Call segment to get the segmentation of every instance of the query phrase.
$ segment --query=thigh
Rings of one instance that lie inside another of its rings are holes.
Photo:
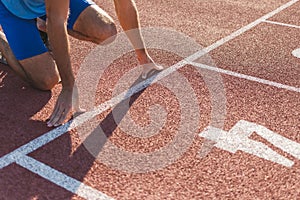
[[[30,20],[20,18],[12,14],[6,9],[2,3],[0,3],[0,21],[3,31],[5,34],[11,49],[15,56],[18,60],[22,60],[47,52],[47,48],[45,46],[42,41],[34,19]]]
[[[74,30],[74,26],[77,20],[83,11],[87,8],[93,5],[97,5],[91,0],[70,0],[70,12],[68,20],[68,29]]]
[[[68,27],[72,30],[75,31],[92,38],[96,38],[101,37],[102,33],[105,37],[107,34],[111,34],[112,30],[112,25],[115,29],[113,20],[106,12],[93,2],[84,0],[71,0],[70,9],[69,24],[73,27]],[[82,9],[77,9],[80,8]]]
[[[52,57],[45,46],[41,38],[34,19],[30,20],[26,20],[15,16],[8,11],[0,1],[0,22],[4,33],[6,37],[10,47],[14,55],[20,64],[28,78],[31,83],[36,87],[43,89],[49,89],[53,82],[57,81],[59,76],[58,75],[57,69]]]

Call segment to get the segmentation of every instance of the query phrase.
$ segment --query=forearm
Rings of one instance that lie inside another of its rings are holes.
[[[134,1],[132,0],[114,0],[116,12],[121,25],[123,29],[126,33],[133,46],[135,49],[139,59],[146,59],[147,54],[143,40],[140,31],[140,27],[139,18],[136,6]],[[133,31],[128,31],[131,30]]]
[[[69,44],[67,31],[65,23],[61,21],[54,20],[48,19],[47,30],[50,42],[51,42],[52,50],[54,58],[58,68],[62,83],[63,88],[68,89],[72,89],[74,84],[74,77],[71,66],[69,48]]]

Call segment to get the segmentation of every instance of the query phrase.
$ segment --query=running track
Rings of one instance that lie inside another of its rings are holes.
[[[50,92],[42,92],[32,89],[18,78],[7,66],[0,65],[0,141],[0,199],[156,199],[298,199],[300,195],[299,175],[300,159],[300,95],[300,62],[296,51],[300,46],[300,4],[299,0],[287,1],[280,0],[224,1],[211,1],[193,0],[180,2],[152,0],[147,2],[137,1],[142,26],[171,28],[194,40],[201,48],[195,50],[181,44],[174,47],[171,52],[161,49],[151,49],[150,52],[155,61],[167,67],[163,72],[145,83],[152,84],[145,89],[138,84],[131,90],[115,92],[119,82],[131,70],[136,68],[137,64],[133,53],[129,52],[119,57],[107,67],[96,86],[93,105],[96,109],[79,116],[72,121],[55,129],[46,128],[45,122],[51,113],[55,100],[61,89],[59,85]],[[85,59],[96,46],[85,42],[80,42],[71,38],[73,68],[78,77],[90,79],[79,72]],[[108,140],[101,139],[94,131],[89,137],[81,135],[89,132],[93,125],[100,125]],[[111,1],[95,1],[116,19]],[[130,113],[122,108],[125,104],[119,93],[130,96]],[[139,83],[140,79],[127,79],[120,85]],[[189,55],[177,55],[175,50],[186,49]],[[139,126],[128,125],[125,113]],[[124,123],[117,123],[114,119],[116,111]],[[105,147],[112,143],[117,148],[106,152]],[[120,149],[134,156],[126,160]],[[147,160],[140,159],[139,155],[155,155]],[[154,130],[153,135],[143,136],[136,129],[143,131],[147,134]],[[94,145],[92,150],[84,144],[92,144],[96,141],[101,141]],[[167,149],[166,153],[155,154],[163,149]],[[168,43],[165,37],[162,46]],[[99,154],[97,159],[91,152]],[[170,36],[167,40],[171,41],[175,38]],[[187,82],[189,87],[182,84]]]

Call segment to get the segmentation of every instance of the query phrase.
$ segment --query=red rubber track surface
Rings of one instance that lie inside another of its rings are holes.
[[[200,114],[192,142],[186,151],[174,162],[161,169],[144,173],[129,173],[110,166],[96,159],[83,144],[79,134],[80,128],[76,128],[26,155],[115,199],[296,199],[300,198],[300,161],[256,134],[251,135],[251,139],[259,141],[295,163],[289,167],[240,151],[233,153],[213,146],[204,158],[200,157],[199,153],[205,140],[198,135],[210,125],[212,108],[210,87],[195,66],[187,65],[178,70],[190,84],[195,96],[190,102],[195,101],[199,107],[194,111]],[[292,55],[292,51],[300,47],[300,33],[298,28],[290,27],[284,24],[300,26],[300,1],[267,19],[282,25],[262,22],[210,51],[208,55],[213,62],[212,67],[253,77],[256,81],[252,81],[236,76],[220,73],[226,97],[226,112],[223,130],[228,131],[241,120],[248,121],[264,127],[292,141],[300,143],[300,96],[299,92],[276,87],[273,82],[300,89],[300,60]],[[146,1],[136,0],[142,27],[160,27],[171,28],[192,38],[203,47],[208,47],[223,38],[285,4],[289,0],[232,0],[216,1],[194,0],[185,1],[157,0]],[[45,122],[50,115],[61,88],[60,84],[48,92],[42,92],[32,88],[15,75],[10,67],[0,64],[0,158],[53,129],[46,126]],[[95,118],[111,142],[121,149],[125,149],[129,152],[143,153],[152,152],[166,146],[174,139],[180,123],[182,111],[192,109],[188,106],[181,107],[176,95],[169,90],[157,84],[153,84],[131,98],[130,116],[138,125],[145,126],[150,123],[151,117],[147,111],[151,105],[159,104],[167,110],[166,122],[158,134],[149,138],[139,138],[128,135],[116,123],[112,116],[112,109],[103,112]],[[81,195],[73,193],[28,170],[14,162],[0,170],[0,199],[10,200],[25,199],[84,199]],[[124,74],[138,65],[135,55],[131,52],[119,58],[107,68],[99,82],[94,103],[98,105],[112,98],[114,87]],[[85,58],[96,45],[70,38],[72,65],[76,75]],[[182,58],[170,52],[151,49],[150,54],[157,63],[170,66],[179,62]],[[111,15],[117,23],[118,31],[122,32],[115,13],[112,1],[97,0],[96,3]],[[256,80],[267,80],[273,83],[267,85]],[[203,72],[212,73],[208,70]]]

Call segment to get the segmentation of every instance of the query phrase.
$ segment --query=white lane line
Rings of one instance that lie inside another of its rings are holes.
[[[71,123],[71,121],[64,125],[52,130],[37,138],[22,146],[0,158],[0,169],[1,169],[16,161],[16,160],[24,155],[28,154],[32,152],[46,144],[52,141],[60,136],[64,133],[67,132]]]
[[[264,20],[263,22],[276,25],[284,26],[294,28],[300,29],[300,26],[295,25],[291,24],[284,23],[273,21],[268,20]]]
[[[122,101],[141,91],[149,85],[158,81],[172,73],[186,64],[186,63],[183,59],[182,61],[168,68],[160,73],[156,76],[151,77],[144,81],[138,84],[126,91],[116,96],[102,104],[96,107],[92,110],[80,115],[74,119],[70,121],[65,124],[58,127],[31,141],[28,143],[5,155],[0,158],[0,169],[1,169],[15,162],[15,160],[34,151],[59,137],[65,133],[79,126],[85,122],[102,113],[113,107]]]
[[[86,199],[93,200],[112,200],[114,199],[101,192],[89,186],[88,186],[81,182],[62,173],[28,156],[24,155],[16,159],[16,163],[30,171],[57,185],[77,195]]]
[[[300,0],[293,0],[279,7],[273,11],[265,15],[249,24],[234,32],[226,37],[223,38],[211,45],[203,49],[204,52],[208,53],[213,50],[221,46],[225,43],[235,38],[249,30],[253,28],[262,22],[270,18],[299,1]],[[204,56],[200,54],[203,52],[200,52],[200,53],[192,55],[192,60],[190,59],[187,60],[189,61],[193,61],[197,59],[202,56]]]
[[[292,51],[292,55],[297,58],[300,58],[300,48],[298,48]]]
[[[252,81],[275,87],[281,89],[289,90],[290,91],[300,93],[300,88],[295,87],[286,85],[279,83],[263,79],[252,76],[247,75],[231,71],[219,68],[206,65],[200,63],[190,62],[190,64],[196,67],[209,70],[228,75],[235,77]]]
[[[115,105],[122,100],[124,96],[130,97],[128,95],[137,93],[144,88],[138,91],[134,91],[137,87],[141,87],[141,85],[147,86],[147,83],[153,83],[165,77],[179,69],[183,67],[189,61],[191,62],[197,59],[215,49],[219,47],[225,43],[235,38],[259,24],[263,21],[271,17],[299,1],[300,0],[292,0],[273,11],[269,13],[249,24],[234,32],[228,36],[221,39],[209,46],[199,51],[176,64],[168,68],[159,74],[155,79],[151,78],[139,84],[135,87],[131,88],[127,94],[123,93],[96,108],[95,111],[85,113],[76,118],[73,123],[69,122],[43,135],[29,143],[0,158],[0,169],[13,163],[18,155],[25,155],[30,153],[57,138],[65,133],[69,130],[76,127],[95,116],[107,110]],[[117,99],[121,97],[121,100]]]

